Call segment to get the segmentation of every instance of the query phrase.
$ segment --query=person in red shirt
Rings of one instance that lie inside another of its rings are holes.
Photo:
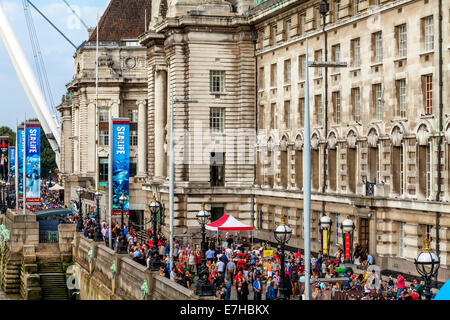
[[[242,271],[242,269],[239,269],[238,273],[235,277],[235,283],[238,283],[240,279],[244,277]]]
[[[236,265],[238,270],[243,270],[245,266],[246,262],[245,264],[245,259],[244,261],[241,257],[241,259],[239,259]]]

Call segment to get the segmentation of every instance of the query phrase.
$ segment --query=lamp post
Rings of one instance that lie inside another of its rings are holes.
[[[196,216],[198,221],[201,226],[202,239],[201,246],[201,250],[202,256],[200,269],[198,273],[198,278],[196,288],[196,294],[199,296],[213,296],[214,294],[211,283],[208,278],[209,276],[209,271],[206,265],[206,252],[207,246],[205,233],[205,224],[209,221],[210,213],[206,210],[203,202],[201,209]]]
[[[353,235],[355,227],[354,222],[350,219],[348,218],[342,222],[341,227],[342,232],[343,236],[344,252],[344,261],[348,262],[351,261],[352,251]]]
[[[119,200],[121,207],[121,228],[117,249],[117,253],[120,254],[127,254],[128,252],[128,245],[125,237],[124,230],[124,205],[127,199],[123,192],[122,193],[122,194],[119,199]]]
[[[153,194],[153,199],[151,203],[149,205],[151,215],[153,232],[153,244],[151,250],[151,257],[149,263],[149,269],[152,271],[158,271],[161,265],[161,263],[158,252],[157,226],[157,215],[160,210],[161,206],[160,202],[156,200],[155,194],[154,196]]]
[[[6,181],[5,188],[5,213],[8,208],[10,208],[9,198],[10,190],[11,183],[7,182]]]
[[[95,231],[93,237],[95,242],[102,242],[103,240],[103,236],[101,232],[100,217],[100,209],[99,202],[102,196],[102,193],[98,191],[97,190],[94,194],[94,196],[96,200],[96,224]]]
[[[285,217],[283,214],[281,223],[274,231],[274,236],[278,243],[281,249],[280,258],[280,269],[281,273],[280,276],[279,295],[278,300],[287,300],[288,296],[286,293],[287,289],[285,283],[285,247],[286,243],[290,240],[292,233],[291,228],[286,224]]]
[[[429,249],[430,242],[427,236],[424,241],[424,247],[423,252],[419,254],[418,258],[414,260],[414,262],[417,271],[421,276],[425,283],[425,294],[427,300],[431,300],[432,296],[431,287],[431,282],[432,278],[436,276],[440,265],[440,260],[438,256]]]
[[[329,252],[330,238],[330,233],[332,222],[330,217],[326,215],[324,215],[320,218],[319,222],[319,226],[321,230],[322,250],[324,257],[325,260],[329,257],[328,252]]]
[[[83,225],[82,206],[82,197],[83,189],[80,187],[76,189],[76,193],[77,193],[79,199],[78,204],[79,210],[77,220],[77,224],[76,231],[78,232],[82,232],[83,230]]]

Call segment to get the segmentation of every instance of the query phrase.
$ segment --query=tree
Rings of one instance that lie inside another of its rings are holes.
[[[8,142],[9,146],[15,146],[16,134],[12,129],[6,126],[2,126],[1,128],[0,126],[0,136],[7,136],[9,137],[9,141]]]

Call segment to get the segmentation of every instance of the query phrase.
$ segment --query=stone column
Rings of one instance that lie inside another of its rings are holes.
[[[145,100],[141,100],[136,102],[138,106],[138,148],[139,150],[138,155],[137,172],[137,176],[141,177],[145,177],[146,173],[146,148],[147,150],[146,143],[146,127],[147,111],[146,113],[147,108]]]
[[[167,78],[166,71],[161,68],[157,67],[155,73],[155,141],[155,148],[154,152],[155,158],[155,178],[162,178],[164,173],[164,156],[165,158],[164,149],[165,136],[166,116],[166,82]]]
[[[75,117],[74,126],[74,173],[79,175],[80,171],[80,159],[79,140],[79,136],[80,132],[79,128],[80,128],[79,124],[80,120],[79,115],[79,106],[75,106],[74,119]]]

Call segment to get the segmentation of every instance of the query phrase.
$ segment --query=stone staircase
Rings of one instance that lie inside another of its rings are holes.
[[[42,300],[68,300],[68,290],[63,266],[61,262],[48,262],[44,263],[38,263],[38,273],[40,277],[41,292]]]
[[[3,290],[6,294],[16,294],[20,293],[20,288],[21,278],[20,280],[21,272],[21,262],[17,262],[9,261],[6,267],[5,273],[4,277]]]

